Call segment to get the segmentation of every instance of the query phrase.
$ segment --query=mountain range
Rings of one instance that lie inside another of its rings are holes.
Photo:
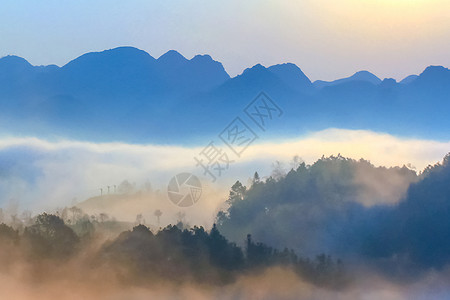
[[[0,59],[0,133],[11,135],[33,135],[43,137],[62,137],[98,141],[153,142],[173,144],[186,143],[215,138],[236,116],[246,117],[242,110],[263,90],[284,112],[279,120],[272,120],[268,134],[289,136],[332,127],[373,130],[408,136],[442,139],[450,139],[450,120],[447,115],[450,108],[450,70],[441,66],[429,66],[421,74],[408,76],[400,82],[390,79],[381,79],[367,71],[360,71],[349,77],[332,81],[311,81],[296,64],[287,63],[266,67],[259,64],[247,69],[237,77],[230,77],[220,62],[215,61],[208,55],[198,55],[189,60],[173,49],[156,59],[144,51],[131,47],[121,47],[109,50],[84,54],[61,67],[55,65],[43,66],[34,66],[24,59],[16,56],[7,56]]]

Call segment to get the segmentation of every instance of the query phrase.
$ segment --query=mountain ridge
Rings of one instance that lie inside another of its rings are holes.
[[[266,67],[260,64],[246,69],[239,75],[232,77],[227,73],[222,64],[206,54],[187,59],[175,50],[170,50],[156,59],[145,51],[132,47],[119,47],[103,51],[83,54],[63,66],[33,66],[26,60],[17,56],[0,57],[0,133],[46,136],[51,135],[91,140],[171,143],[175,140],[182,141],[197,137],[209,136],[230,122],[230,118],[248,105],[261,91],[265,91],[285,112],[283,121],[272,127],[274,134],[285,134],[319,130],[331,127],[368,129],[403,135],[429,137],[431,132],[438,138],[450,138],[450,134],[437,129],[450,127],[450,123],[444,115],[445,110],[450,108],[450,69],[439,66],[430,66],[418,75],[398,83],[392,79],[382,80],[366,70],[358,72],[349,77],[330,82],[312,82],[299,67],[290,62]]]
[[[126,51],[129,59],[133,55],[140,55],[149,59],[149,61],[164,63],[168,62],[177,63],[185,63],[199,60],[216,62],[223,66],[220,62],[213,60],[211,56],[207,54],[197,54],[192,59],[188,59],[176,50],[170,50],[160,56],[155,58],[145,51],[131,46],[122,46],[106,50],[94,52],[88,52],[79,56],[60,67],[54,64],[46,65],[33,65],[24,58],[14,55],[8,55],[0,58],[0,69],[4,62],[14,60],[17,67],[20,64],[36,68],[44,68],[49,67],[55,69],[65,69],[84,60],[92,60],[92,58],[104,58],[108,56],[112,57],[125,54]],[[276,68],[289,67],[299,70],[299,76],[304,76],[303,80],[309,81],[315,86],[319,88],[335,85],[345,82],[352,81],[365,81],[370,82],[376,85],[383,81],[372,73],[366,70],[357,71],[352,75],[348,77],[340,78],[331,81],[317,80],[313,82],[304,74],[298,66],[292,63],[287,62],[273,65],[266,68],[275,72]],[[421,74],[421,75],[445,71],[449,69],[442,66],[437,66],[429,65]],[[260,64],[255,65],[245,69],[242,73],[232,77],[227,72],[228,78],[235,78],[254,68],[264,67]],[[420,75],[408,75],[402,81],[411,81],[407,77],[413,78]]]

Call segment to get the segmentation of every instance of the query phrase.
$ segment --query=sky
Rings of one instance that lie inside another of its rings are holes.
[[[229,1],[171,0],[135,0],[119,1],[115,0],[77,1],[46,0],[36,1],[14,0],[2,0],[0,8],[0,56],[12,54],[23,57],[35,65],[56,64],[60,66],[86,52],[99,51],[125,45],[137,47],[157,57],[173,48],[188,58],[201,54],[208,54],[222,63],[229,74],[233,76],[258,63],[268,66],[279,63],[290,62],[297,64],[311,80],[331,80],[348,76],[359,70],[368,70],[380,77],[402,79],[408,75],[421,73],[428,65],[450,66],[450,33],[450,0],[263,0]]]

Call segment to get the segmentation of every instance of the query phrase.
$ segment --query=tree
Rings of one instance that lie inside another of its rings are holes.
[[[90,218],[88,215],[84,215],[82,218],[78,219],[76,223],[72,225],[71,226],[71,227],[74,231],[80,238],[84,240],[88,239],[92,237],[95,231],[94,225],[91,223]]]
[[[126,180],[125,180],[117,187],[118,193],[123,194],[130,194],[135,190],[135,186],[130,183]]]
[[[257,171],[256,173],[255,171],[254,176],[252,180],[252,185],[256,185],[260,183],[260,177]]]
[[[235,181],[237,182],[231,187],[231,189],[227,203],[231,205],[237,201],[240,201],[244,199],[244,196],[246,192],[246,187],[242,185],[243,184],[239,181]]]
[[[210,232],[209,237],[209,250],[211,262],[214,265],[227,270],[234,270],[238,269],[243,266],[243,254],[240,248],[233,243],[229,243],[227,239],[222,235],[220,233],[215,224],[214,225]]]
[[[443,165],[446,166],[450,165],[450,152],[447,154],[446,155],[443,160]]]
[[[185,212],[181,211],[179,211],[179,213],[178,211],[176,215],[177,219],[177,223],[176,226],[180,229],[184,229],[186,227],[185,222],[186,224],[185,219],[185,214],[186,216]]]
[[[270,265],[273,261],[273,257],[272,256],[273,252],[272,248],[267,246],[262,243],[256,243],[256,244],[252,241],[251,234],[247,234],[247,240],[246,251],[247,261],[250,267],[257,267],[266,266]]]
[[[109,220],[109,218],[108,214],[104,213],[100,213],[98,218],[100,223],[103,223]]]
[[[272,164],[272,168],[273,168],[271,176],[272,177],[276,180],[278,180],[285,176],[286,175],[286,171],[283,163],[279,161],[276,161],[276,162]]]
[[[37,216],[34,225],[25,228],[24,235],[24,239],[29,243],[33,255],[58,258],[67,257],[75,252],[79,242],[79,239],[72,229],[66,225],[62,219],[55,215],[44,213]]]
[[[3,223],[1,224],[0,225],[0,241],[3,247],[6,244],[16,244],[19,240],[19,234],[17,230],[15,230],[11,227]]]
[[[304,164],[303,160],[299,157],[301,156],[295,155],[290,163],[291,169],[296,170],[300,167],[300,165]]]
[[[136,223],[136,225],[145,224],[145,221],[142,214],[138,214],[136,217],[135,225]]]
[[[154,213],[154,214],[157,218],[157,223],[159,227],[160,225],[160,218],[162,215],[163,214],[161,210],[157,209],[156,209]]]
[[[32,219],[32,215],[31,211],[27,210],[26,210],[24,211],[23,211],[21,215],[21,219],[25,226],[27,226],[31,225]]]
[[[70,208],[69,207],[69,211],[71,215],[71,224],[75,224],[83,215],[83,211],[79,208],[75,206],[74,206]]]
[[[149,194],[153,192],[152,186],[150,181],[148,180],[147,180],[144,185],[144,188],[145,192]]]

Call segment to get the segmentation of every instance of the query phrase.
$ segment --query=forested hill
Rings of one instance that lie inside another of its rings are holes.
[[[292,271],[302,278],[314,284],[334,288],[341,287],[346,281],[342,262],[324,254],[319,255],[311,260],[305,257],[299,256],[293,251],[286,248],[281,251],[260,243],[255,243],[249,234],[244,250],[228,241],[215,226],[208,232],[202,227],[187,228],[183,229],[170,225],[154,233],[147,227],[141,224],[111,240],[104,241],[98,230],[99,226],[112,226],[113,224],[102,224],[81,218],[76,224],[66,225],[59,216],[44,213],[37,216],[23,230],[17,230],[5,224],[0,224],[0,241],[2,245],[0,253],[0,272],[6,271],[11,266],[19,264],[27,267],[31,273],[41,273],[44,265],[49,267],[45,275],[47,280],[76,265],[87,276],[100,276],[104,278],[113,278],[123,284],[134,286],[150,286],[168,282],[172,284],[195,283],[214,286],[232,283],[240,276],[262,272],[273,267],[277,267]],[[63,270],[58,269],[60,264],[64,265]]]
[[[392,261],[391,267],[396,266],[400,262],[404,265],[422,268],[441,268],[450,263],[450,244],[448,238],[450,232],[450,153],[442,162],[428,168],[412,181],[404,196],[394,203],[364,205],[361,197],[367,197],[367,193],[361,193],[360,179],[377,169],[364,161],[356,161],[340,157],[323,158],[310,166],[304,164],[282,176],[261,181],[256,173],[252,186],[247,188],[237,181],[232,187],[228,202],[228,209],[219,213],[217,219],[219,228],[230,240],[239,241],[243,240],[243,232],[252,232],[255,238],[270,245],[275,245],[281,242],[303,253],[317,253],[323,251],[337,255],[370,261],[389,261],[395,257],[403,259]],[[414,173],[406,168],[382,169],[381,173],[387,178],[398,172],[407,177]],[[378,184],[378,189],[382,192],[385,187]],[[356,171],[365,165],[364,172]]]

